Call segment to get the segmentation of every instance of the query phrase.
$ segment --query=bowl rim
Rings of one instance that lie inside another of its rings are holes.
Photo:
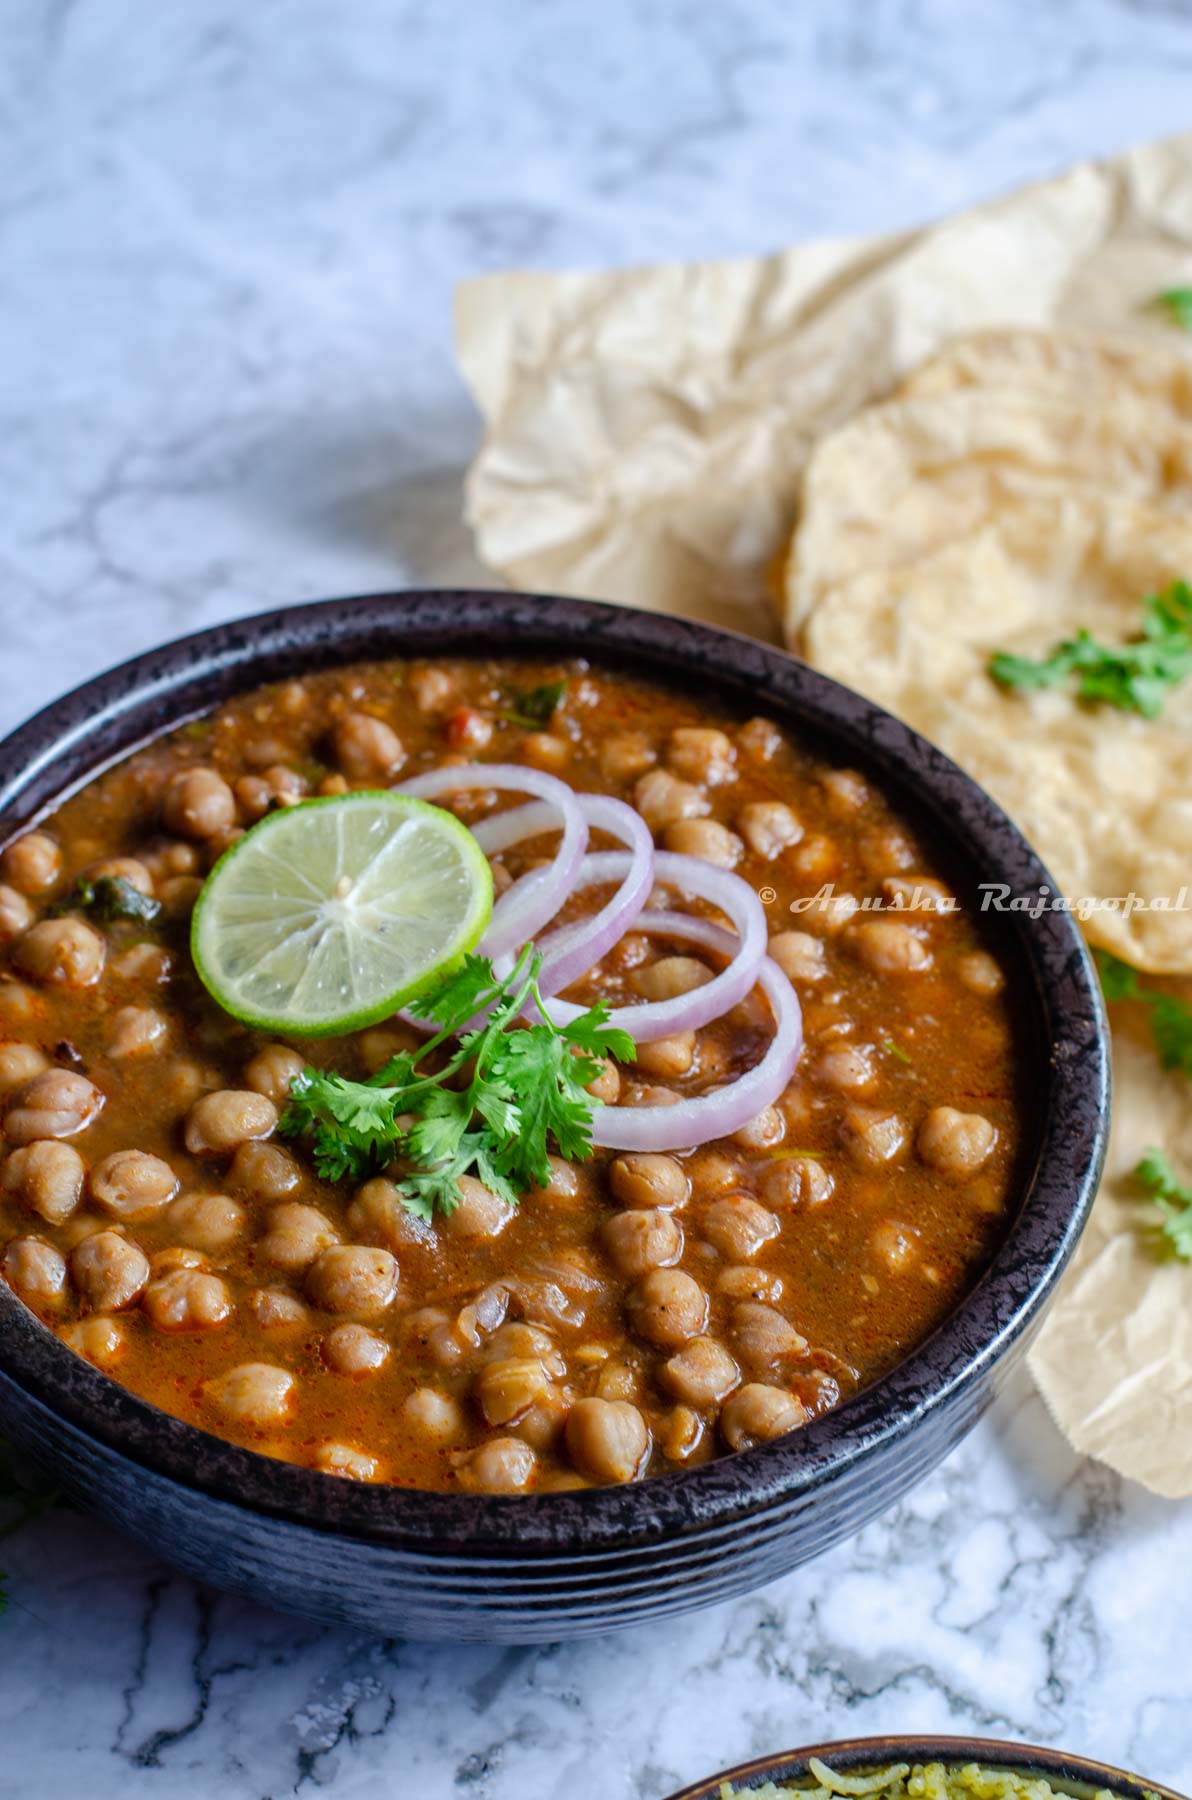
[[[990,1739],[932,1735],[928,1736],[880,1736],[843,1740],[754,1758],[679,1789],[666,1800],[717,1800],[721,1782],[781,1781],[805,1777],[809,1760],[813,1757],[843,1772],[900,1761],[916,1763],[939,1762],[959,1768],[970,1762],[1093,1789],[1108,1786],[1117,1800],[1188,1800],[1172,1789],[1098,1761],[1033,1744]],[[1089,1793],[1079,1800],[1092,1800]]]
[[[1029,923],[1017,914],[1008,928],[1050,1044],[1048,1105],[1040,1120],[1038,1153],[1018,1218],[967,1296],[930,1338],[867,1389],[789,1438],[627,1487],[516,1496],[459,1495],[349,1482],[228,1443],[143,1401],[73,1353],[0,1282],[0,1372],[87,1436],[178,1485],[299,1525],[433,1554],[534,1558],[643,1549],[808,1498],[862,1460],[893,1446],[940,1409],[959,1405],[1033,1326],[1070,1256],[1090,1209],[1106,1150],[1109,1071],[1104,1013],[1089,953],[1069,913],[1046,910]],[[49,705],[0,743],[0,845],[106,767],[235,693],[308,668],[313,656],[329,665],[419,654],[549,654],[623,665],[672,684],[688,676],[727,698],[786,718],[804,742],[822,731],[832,752],[874,770],[884,793],[946,841],[956,857],[1029,895],[1057,891],[1042,862],[990,796],[935,747],[869,700],[768,644],[678,617],[578,599],[482,589],[411,589],[300,604],[239,619],[173,640],[94,676]]]

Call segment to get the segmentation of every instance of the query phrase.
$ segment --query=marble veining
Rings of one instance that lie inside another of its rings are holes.
[[[1187,127],[1192,9],[1178,0],[822,0],[732,0],[427,6],[415,0],[139,6],[132,0],[27,0],[0,9],[0,219],[4,320],[0,386],[0,729],[104,665],[181,631],[298,598],[421,582],[483,580],[460,524],[460,479],[478,430],[450,357],[449,295],[459,277],[520,262],[567,266],[754,251],[804,235],[905,225],[1096,152]],[[324,1789],[341,1797],[654,1799],[707,1769],[786,1744],[871,1730],[978,1730],[1066,1745],[1192,1787],[1192,1723],[1185,1626],[1192,1515],[1070,1456],[1020,1374],[976,1433],[926,1484],[850,1544],[759,1594],[697,1616],[579,1645],[530,1650],[430,1648],[304,1624],[194,1586],[104,1527],[60,1511],[3,1543],[12,1607],[0,1624],[0,1796],[262,1800]]]

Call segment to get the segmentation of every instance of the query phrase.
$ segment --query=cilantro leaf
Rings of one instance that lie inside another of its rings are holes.
[[[1155,304],[1168,312],[1174,322],[1185,330],[1192,331],[1192,287],[1177,286],[1159,292],[1155,297]]]
[[[79,910],[99,922],[105,923],[124,920],[147,924],[154,922],[162,911],[160,902],[143,893],[122,876],[103,875],[93,879],[80,877],[69,894],[51,909],[53,917]]]
[[[1134,1169],[1134,1178],[1159,1208],[1162,1234],[1179,1260],[1192,1261],[1192,1188],[1181,1185],[1166,1155],[1160,1148],[1150,1148]]]
[[[1137,971],[1130,965],[1099,946],[1093,951],[1106,1001],[1136,1001],[1148,1008],[1152,1035],[1161,1065],[1166,1070],[1177,1070],[1192,1079],[1192,1005],[1176,996],[1141,985]]]
[[[542,729],[549,724],[566,691],[566,681],[558,680],[527,691],[513,690],[511,697],[511,709],[502,715],[505,720],[528,729]]]
[[[1046,658],[1036,660],[1003,651],[993,653],[987,666],[991,677],[1003,687],[1028,691],[1053,688],[1076,675],[1078,696],[1087,701],[1113,705],[1151,719],[1159,716],[1168,690],[1192,676],[1192,588],[1179,580],[1162,592],[1143,599],[1141,628],[1135,639],[1120,645],[1103,645],[1085,629],[1059,644]]]
[[[587,1090],[608,1055],[632,1062],[637,1052],[630,1034],[608,1025],[608,1008],[597,1004],[561,1030],[547,1016],[536,985],[542,958],[527,947],[507,974],[499,978],[488,959],[469,955],[412,1006],[417,1015],[440,1029],[417,1051],[399,1053],[366,1083],[310,1067],[295,1079],[278,1129],[286,1137],[308,1136],[319,1174],[327,1180],[361,1179],[396,1161],[398,1187],[409,1211],[426,1220],[459,1204],[459,1180],[470,1174],[513,1204],[527,1188],[548,1184],[550,1145],[566,1157],[580,1159],[592,1154],[591,1128],[595,1103]],[[533,1001],[539,1023],[527,1024],[523,1015]]]

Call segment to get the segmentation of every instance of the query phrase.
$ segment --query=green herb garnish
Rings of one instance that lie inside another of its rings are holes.
[[[1160,292],[1154,296],[1154,304],[1166,310],[1176,324],[1185,330],[1192,332],[1192,287],[1177,286]]]
[[[881,1039],[881,1048],[905,1064],[911,1065],[913,1061],[911,1055],[891,1038]]]
[[[1132,966],[1099,946],[1093,951],[1106,1001],[1136,1001],[1148,1007],[1151,1031],[1162,1067],[1166,1070],[1178,1070],[1192,1080],[1192,1006],[1175,996],[1141,985],[1138,972]]]
[[[1179,1182],[1164,1152],[1156,1147],[1147,1151],[1134,1170],[1134,1177],[1161,1212],[1161,1231],[1177,1257],[1183,1261],[1192,1261],[1192,1189]]]
[[[51,910],[56,916],[80,910],[96,921],[105,923],[122,920],[148,924],[156,920],[162,909],[158,901],[144,894],[123,877],[104,875],[95,879],[79,878],[70,894]]]
[[[399,1053],[365,1084],[309,1067],[295,1079],[279,1128],[286,1137],[312,1132],[316,1168],[324,1180],[362,1179],[400,1157],[412,1169],[397,1182],[407,1209],[424,1220],[458,1205],[460,1176],[472,1174],[514,1204],[524,1189],[549,1182],[548,1143],[570,1160],[590,1156],[593,1101],[585,1087],[599,1075],[605,1055],[630,1062],[637,1055],[630,1034],[607,1025],[608,1007],[598,1003],[562,1030],[545,1018],[537,985],[542,958],[527,945],[507,977],[498,978],[489,959],[471,954],[409,1008],[440,1030],[416,1051]],[[459,1041],[437,1070],[426,1073],[427,1059],[456,1037]],[[521,1025],[518,1017],[529,1001],[537,1003],[541,1024]],[[487,1015],[474,1029],[464,1029],[481,1014]]]
[[[527,729],[541,729],[548,726],[566,691],[566,681],[558,680],[527,691],[514,690],[511,696],[512,709],[499,715],[507,721]]]
[[[1179,580],[1159,594],[1149,596],[1142,601],[1143,621],[1139,637],[1118,646],[1100,644],[1086,629],[1062,643],[1045,659],[1037,660],[1005,652],[994,653],[988,665],[991,676],[1004,687],[1033,690],[1055,687],[1076,674],[1079,697],[1134,711],[1149,719],[1159,716],[1167,690],[1192,675],[1192,588]]]

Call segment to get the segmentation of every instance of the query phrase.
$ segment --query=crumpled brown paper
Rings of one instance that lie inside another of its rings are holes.
[[[1173,328],[1146,305],[1160,288],[1192,280],[1192,133],[1072,171],[919,231],[874,239],[811,242],[765,258],[581,274],[507,273],[466,283],[457,294],[457,357],[487,422],[486,441],[468,479],[468,513],[482,558],[517,586],[598,597],[691,616],[778,640],[766,572],[790,533],[801,470],[814,437],[877,396],[952,335],[992,325],[1060,323],[1166,333]]]
[[[468,513],[483,560],[519,587],[599,597],[686,615],[778,640],[770,570],[789,539],[807,449],[821,432],[870,402],[955,334],[1008,323],[1134,330],[1170,337],[1173,327],[1148,304],[1163,287],[1192,284],[1192,133],[1062,175],[916,232],[867,240],[808,243],[766,258],[588,274],[506,273],[465,284],[457,298],[457,356],[488,424],[485,443],[468,479]],[[1192,1269],[1154,1256],[1127,1173],[1150,1144],[1165,1144],[1177,1167],[1192,1167],[1192,1090],[1183,1075],[1162,1075],[1148,1046],[1115,1032],[1119,1095],[1110,1170],[1079,1252],[1031,1360],[1052,1413],[1075,1446],[1170,1497],[1192,1494]]]

